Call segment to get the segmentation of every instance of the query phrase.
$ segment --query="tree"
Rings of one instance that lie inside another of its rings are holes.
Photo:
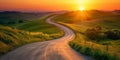
[[[92,40],[97,41],[98,41],[105,38],[105,36],[103,32],[102,31],[102,27],[98,26],[95,27],[90,29],[88,29],[85,31],[85,35]]]
[[[24,21],[23,20],[19,20],[18,23],[23,23]]]
[[[109,30],[105,32],[105,33],[107,37],[107,38],[115,40],[120,39],[120,31],[116,30]]]

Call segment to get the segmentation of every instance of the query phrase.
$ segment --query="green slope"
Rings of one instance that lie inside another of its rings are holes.
[[[62,31],[58,28],[57,27],[52,25],[45,22],[47,18],[51,16],[52,15],[44,17],[43,17],[37,20],[36,19],[34,20],[29,21],[17,24],[12,24],[9,26],[10,25],[6,26],[0,25],[0,55],[2,55],[20,46],[22,46],[29,43],[37,42],[41,42],[54,39],[58,38],[64,35],[63,31]]]
[[[47,17],[43,17],[39,19],[30,21],[28,22],[23,23],[14,25],[13,27],[23,30],[25,30],[33,32],[41,32],[50,34],[54,33],[58,33],[62,31],[57,27],[53,25],[49,24],[45,22],[46,18],[50,17],[49,16]]]
[[[69,27],[73,29],[76,34],[76,38],[72,41],[70,42],[70,46],[79,52],[84,54],[89,55],[93,57],[97,60],[117,60],[116,57],[118,58],[119,57],[120,59],[120,52],[119,54],[120,50],[119,52],[120,48],[120,39],[116,40],[106,39],[108,38],[104,39],[101,39],[101,41],[96,42],[92,40],[87,37],[86,38],[85,31],[88,29],[93,28],[97,26],[101,26],[103,30],[103,31],[110,30],[120,30],[120,21],[119,23],[120,19],[120,14],[111,12],[106,12],[94,11],[90,11],[82,12],[76,11],[78,12],[70,12],[63,14],[59,15],[55,18],[53,19],[56,21]],[[80,19],[83,18],[82,15],[83,17],[84,15],[84,19]],[[110,47],[107,47],[108,46]]]

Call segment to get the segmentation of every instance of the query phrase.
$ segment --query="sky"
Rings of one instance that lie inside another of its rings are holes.
[[[39,11],[37,12],[42,11],[54,11],[67,10],[71,10],[69,11],[74,10],[79,10],[80,7],[82,7],[86,10],[96,9],[99,10],[111,10],[120,9],[120,0],[0,0],[0,11]]]

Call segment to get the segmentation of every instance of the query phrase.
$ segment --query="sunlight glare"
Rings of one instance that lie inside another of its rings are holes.
[[[82,5],[79,9],[80,11],[84,11],[85,9]]]

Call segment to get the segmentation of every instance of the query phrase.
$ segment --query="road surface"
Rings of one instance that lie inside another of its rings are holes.
[[[62,29],[63,31],[64,29],[65,34],[64,36],[58,39],[48,41],[44,42],[40,42],[29,44],[28,44],[17,49],[11,52],[10,52],[2,57],[1,58],[0,60],[91,60],[91,58],[84,56],[80,54],[75,51],[69,46],[68,42],[74,39],[75,37],[75,35],[73,31],[66,27],[62,25],[52,22],[51,19],[55,17],[56,16],[53,16],[49,18],[46,20],[47,23],[52,24]]]

